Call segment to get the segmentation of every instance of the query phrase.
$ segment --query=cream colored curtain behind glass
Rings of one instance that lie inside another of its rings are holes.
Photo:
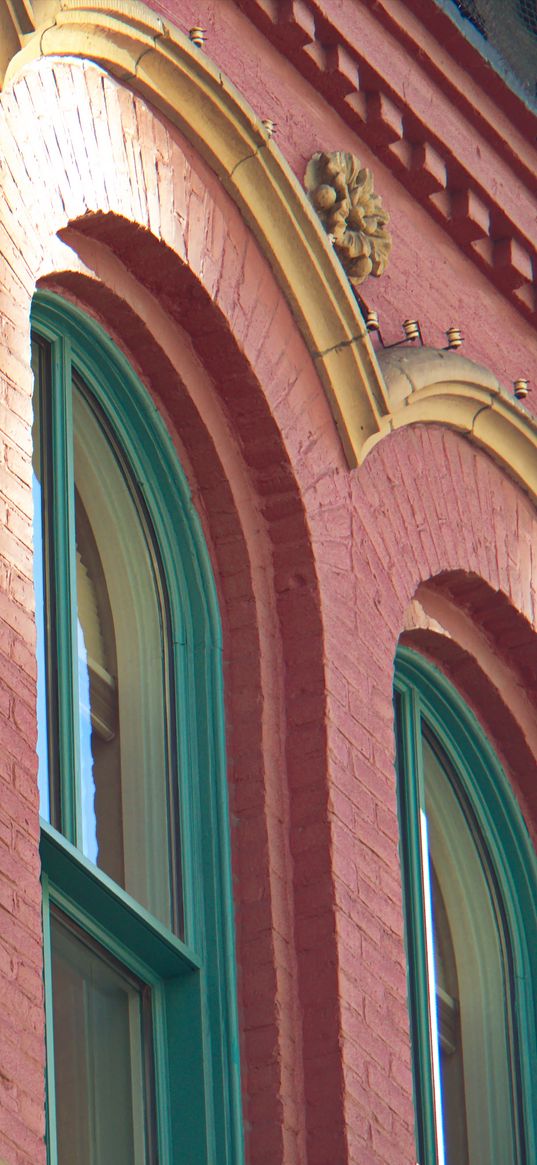
[[[162,617],[149,540],[131,488],[102,426],[76,384],[73,398],[76,508],[79,711],[83,850],[86,855],[168,926],[173,926],[171,898],[167,763],[165,754],[166,726]]]

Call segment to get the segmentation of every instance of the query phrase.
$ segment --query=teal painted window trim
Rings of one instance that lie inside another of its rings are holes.
[[[36,295],[32,319],[35,335],[46,343],[51,362],[41,405],[45,488],[51,489],[44,522],[47,625],[48,762],[53,778],[52,824],[42,821],[42,846],[46,965],[50,966],[49,906],[58,908],[151,987],[159,1165],[215,1163],[241,1165],[243,1154],[231,871],[225,762],[221,632],[216,590],[204,537],[171,439],[151,398],[116,345],[96,323],[58,297],[47,293]],[[74,537],[71,388],[73,373],[78,374],[104,418],[131,476],[154,535],[168,627],[166,674],[168,753],[180,805],[180,847],[183,923],[180,939],[80,853],[80,807],[76,804],[77,734],[74,718],[77,702]],[[49,1165],[54,1165],[54,1090],[51,975],[46,974],[49,1147]]]
[[[537,1120],[535,1114],[535,1086],[537,1071],[537,858],[511,785],[479,723],[452,686],[437,668],[409,649],[401,648],[397,655],[395,689],[398,788],[405,923],[408,960],[408,982],[415,1099],[417,1154],[419,1165],[441,1165],[435,1106],[435,1075],[433,1065],[434,1019],[431,1014],[427,954],[427,910],[419,816],[425,808],[424,740],[429,735],[437,745],[456,802],[464,818],[468,841],[482,870],[496,922],[504,985],[505,1076],[509,1082],[510,1097],[506,1112],[494,1111],[493,1101],[489,1101],[490,1128],[482,1131],[494,1140],[503,1120],[508,1122],[510,1164],[528,1165],[537,1159]],[[466,1097],[473,1088],[485,1089],[492,1097],[498,1064],[484,1062],[476,1080],[465,1080]]]

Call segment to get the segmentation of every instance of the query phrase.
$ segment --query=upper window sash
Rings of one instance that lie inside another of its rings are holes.
[[[395,684],[397,762],[406,941],[408,950],[409,993],[413,1059],[417,1143],[420,1165],[439,1165],[431,1049],[431,990],[427,982],[426,913],[420,852],[419,819],[426,802],[421,741],[424,724],[430,728],[453,771],[454,791],[469,830],[476,855],[482,855],[484,878],[489,881],[491,900],[501,930],[506,990],[505,1004],[509,1014],[506,1035],[513,1094],[512,1137],[517,1163],[534,1160],[537,1142],[533,1095],[537,1046],[537,946],[530,938],[537,932],[537,858],[511,786],[479,724],[441,672],[410,649],[399,650]]]
[[[41,375],[35,389],[39,396],[39,430],[33,436],[39,444],[41,472],[41,516],[45,610],[44,632],[46,679],[48,773],[51,823],[76,845],[81,836],[76,822],[81,818],[76,803],[76,791],[79,787],[79,756],[76,726],[78,711],[78,678],[76,666],[76,566],[73,550],[75,536],[70,343],[66,337],[60,336],[49,342],[36,334],[33,339],[37,357],[34,361]],[[63,781],[61,774],[71,774],[70,779]]]
[[[444,1165],[438,1149],[443,1143],[439,1106],[437,1049],[434,1045],[437,1023],[434,1013],[435,1003],[429,979],[430,951],[430,927],[427,922],[427,902],[423,877],[423,812],[425,803],[421,746],[421,713],[419,699],[416,692],[403,686],[396,680],[395,702],[396,712],[396,745],[399,813],[402,843],[403,895],[407,957],[415,1101],[416,1136],[421,1165]]]
[[[68,339],[64,335],[49,343],[35,339],[41,350],[38,368],[48,365],[49,377],[38,377],[39,426],[43,543],[48,545],[45,565],[48,752],[48,782],[52,824],[89,856],[180,933],[182,928],[179,883],[179,848],[178,787],[174,748],[168,732],[172,711],[168,607],[165,584],[149,519],[140,505],[137,486],[115,446],[112,430],[78,375]],[[92,561],[108,615],[108,645],[114,652],[114,679],[87,653],[88,643],[94,655],[105,649],[97,603],[98,595],[87,571]],[[106,694],[118,701],[114,725],[107,713]]]

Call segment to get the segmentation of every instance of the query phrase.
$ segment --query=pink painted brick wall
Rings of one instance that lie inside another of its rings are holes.
[[[415,1159],[393,756],[392,676],[394,652],[408,605],[419,587],[434,578],[442,595],[455,574],[480,576],[489,604],[479,608],[451,581],[452,600],[484,627],[497,655],[507,656],[515,613],[529,635],[535,623],[535,514],[522,492],[464,438],[432,426],[399,432],[377,445],[360,470],[349,473],[322,388],[284,298],[239,213],[206,167],[140,100],[93,68],[65,62],[40,64],[2,97],[0,132],[8,174],[2,207],[0,305],[7,321],[1,333],[0,590],[0,982],[5,1014],[0,1029],[0,1155],[11,1165],[43,1162],[43,1031],[35,735],[35,674],[31,554],[29,301],[37,279],[81,303],[107,324],[147,384],[176,441],[209,544],[222,605],[246,1140],[249,1165],[355,1165],[411,1165]],[[390,273],[375,292],[391,327],[404,315],[417,313],[437,341],[445,324],[460,320],[469,335],[468,351],[507,375],[512,356],[500,339],[507,322],[520,359],[531,351],[527,325],[382,169],[382,191],[393,210],[396,245]],[[258,60],[235,33],[244,26],[242,14],[228,5],[209,7],[216,50],[253,100],[285,103],[281,142],[297,173],[313,149],[331,145],[366,150],[298,75],[251,29]],[[517,792],[532,825],[536,796],[524,784],[526,754],[521,742],[513,762]],[[75,254],[53,253],[52,239],[73,220]],[[469,678],[468,696],[484,719],[479,688]],[[523,636],[511,666],[526,667]]]
[[[44,1160],[43,1013],[41,934],[36,767],[35,680],[36,675],[31,542],[31,388],[27,371],[17,378],[15,369],[22,366],[21,338],[7,320],[3,329],[12,358],[3,364],[0,379],[0,838],[0,988],[2,1019],[0,1026],[0,1157],[10,1165],[28,1165]],[[10,294],[14,281],[9,273]]]

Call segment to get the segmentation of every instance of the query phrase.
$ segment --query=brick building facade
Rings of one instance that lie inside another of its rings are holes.
[[[537,1144],[531,1097],[537,1066],[536,968],[530,937],[537,917],[536,645],[537,427],[532,397],[516,399],[512,381],[535,378],[535,112],[489,63],[446,5],[398,0],[227,0],[42,5],[0,6],[4,83],[0,99],[0,421],[3,449],[0,465],[0,826],[0,1161],[5,1165],[44,1165],[47,1100],[49,1163],[86,1164],[423,1165],[532,1162]],[[354,289],[304,189],[305,166],[316,152],[353,153],[372,173],[394,240],[386,271]],[[106,1109],[107,1050],[87,1019],[112,997],[111,974],[121,978],[130,1019],[100,1018],[126,1047],[111,1075],[129,1089],[129,1107]],[[84,770],[77,613],[89,678],[90,776]],[[40,849],[36,698],[40,641],[43,745]],[[114,810],[112,766],[96,751],[119,737],[122,774]],[[399,758],[395,768],[394,680],[399,645]],[[407,318],[420,320],[421,339],[395,346]],[[98,677],[106,674],[112,711],[97,713]],[[430,848],[419,851],[419,814],[429,816]],[[464,332],[463,350],[445,348],[450,325]],[[119,609],[133,586],[131,632]],[[382,336],[365,325],[367,311],[378,312]],[[95,850],[85,834],[86,810],[94,822]],[[44,559],[44,582],[38,584],[34,557]]]

